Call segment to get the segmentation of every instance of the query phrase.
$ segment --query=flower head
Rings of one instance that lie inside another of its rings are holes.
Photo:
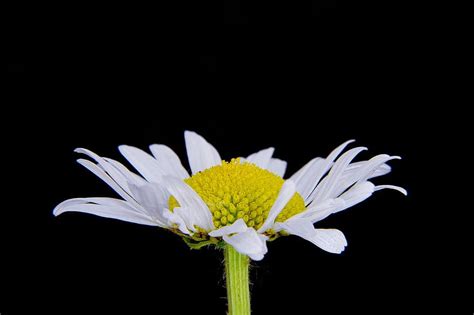
[[[118,161],[101,157],[86,149],[76,149],[77,153],[85,154],[94,161],[79,159],[78,162],[104,181],[124,199],[104,198],[78,198],[65,201],[54,209],[55,216],[70,211],[94,214],[99,216],[168,229],[182,237],[193,248],[199,248],[206,245],[226,243],[232,246],[239,252],[255,260],[261,260],[267,252],[266,242],[287,235],[298,235],[330,253],[341,253],[347,245],[343,232],[335,229],[317,229],[312,225],[332,214],[346,209],[370,197],[375,191],[387,188],[394,189],[406,194],[403,188],[390,185],[374,186],[369,179],[389,173],[391,169],[385,162],[399,157],[380,154],[367,161],[351,163],[354,158],[367,148],[356,147],[341,154],[351,141],[347,141],[331,152],[327,158],[314,158],[287,180],[283,179],[286,169],[287,162],[272,157],[274,152],[273,148],[266,149],[244,158],[237,158],[227,162],[222,160],[217,150],[202,137],[193,132],[185,131],[185,140],[192,177],[183,167],[178,156],[168,146],[155,144],[150,146],[151,155],[137,148],[129,146],[120,146],[119,150],[141,176],[129,170]]]

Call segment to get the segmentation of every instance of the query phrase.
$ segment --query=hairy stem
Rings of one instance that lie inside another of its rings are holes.
[[[228,315],[250,315],[250,303],[249,280],[249,257],[238,253],[232,246],[227,245],[225,249],[225,259],[226,281],[228,301]]]

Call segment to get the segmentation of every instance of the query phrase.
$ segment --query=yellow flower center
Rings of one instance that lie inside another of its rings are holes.
[[[200,172],[184,181],[194,189],[207,205],[211,211],[216,228],[233,224],[237,219],[242,218],[248,226],[257,229],[263,224],[276,200],[284,182],[282,178],[271,172],[250,163],[241,163],[240,159],[232,159],[232,162],[223,162],[219,165]],[[296,192],[276,219],[277,222],[282,222],[295,215],[305,210],[304,199]],[[173,209],[180,206],[178,202],[172,195],[169,200],[169,208]]]

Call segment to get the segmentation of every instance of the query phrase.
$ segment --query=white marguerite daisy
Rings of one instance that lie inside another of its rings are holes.
[[[186,171],[177,155],[168,146],[156,144],[150,146],[151,155],[137,148],[129,146],[120,146],[119,150],[141,176],[129,170],[121,163],[112,159],[101,157],[86,149],[76,149],[77,153],[85,154],[96,163],[83,159],[77,161],[105,182],[124,199],[104,198],[78,198],[65,201],[54,208],[54,214],[59,215],[65,212],[82,212],[125,221],[168,229],[182,237],[193,249],[208,245],[231,245],[234,250],[255,260],[261,260],[267,252],[267,241],[288,235],[296,235],[331,253],[341,253],[347,245],[344,234],[336,229],[317,229],[312,225],[330,215],[346,209],[368,198],[376,191],[387,188],[397,190],[406,195],[404,188],[390,185],[373,185],[369,179],[386,174],[392,169],[385,163],[401,157],[380,154],[366,161],[351,163],[358,154],[367,149],[363,147],[353,148],[340,155],[351,141],[344,142],[325,158],[316,157],[287,180],[283,179],[287,165],[285,161],[273,158],[274,148],[268,148],[244,158],[233,159],[228,162],[222,160],[217,150],[202,137],[194,132],[185,131],[186,148],[192,176]]]

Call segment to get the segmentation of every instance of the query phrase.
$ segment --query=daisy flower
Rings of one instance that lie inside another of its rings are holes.
[[[354,158],[367,148],[357,147],[343,152],[353,140],[341,144],[325,158],[317,157],[310,161],[288,179],[284,179],[287,163],[279,159],[273,158],[274,148],[268,148],[246,157],[223,161],[215,148],[196,132],[185,131],[185,142],[192,176],[181,163],[179,158],[167,145],[155,144],[150,146],[151,155],[135,147],[123,145],[119,147],[121,153],[140,175],[131,171],[118,161],[100,156],[86,149],[76,149],[77,153],[84,154],[94,161],[79,158],[78,162],[110,186],[122,199],[97,197],[71,199],[63,202],[54,209],[54,214],[59,215],[65,212],[80,212],[167,229],[183,238],[191,248],[213,245],[225,248],[228,288],[238,279],[248,277],[248,256],[253,260],[261,260],[267,252],[267,242],[283,236],[293,235],[298,236],[331,253],[341,253],[347,245],[344,234],[336,229],[317,229],[314,224],[333,214],[353,206],[365,200],[376,191],[383,189],[394,189],[406,195],[406,191],[401,187],[389,185],[375,185],[368,180],[389,173],[391,169],[385,162],[401,157],[382,154],[365,161],[352,162]],[[243,309],[249,309],[249,299],[245,291],[229,295],[229,314],[247,314]],[[238,266],[232,274],[232,266]],[[235,310],[230,305],[239,305]]]

